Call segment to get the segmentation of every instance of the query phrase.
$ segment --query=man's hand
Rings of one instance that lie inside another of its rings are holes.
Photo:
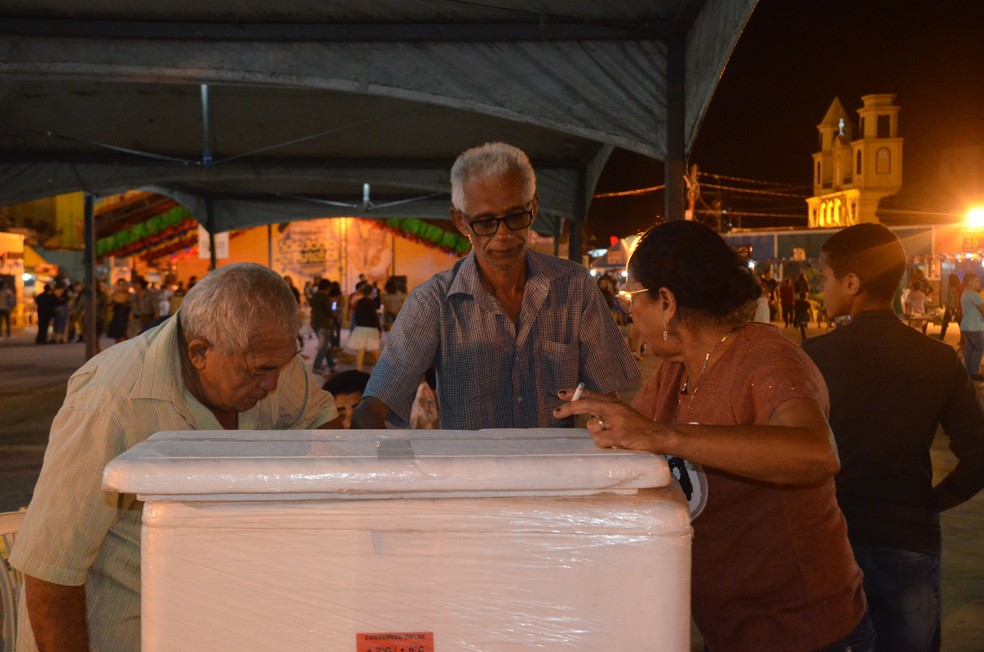
[[[24,586],[28,611],[32,628],[39,652],[89,652],[87,629],[85,587],[57,585],[26,575],[24,575]]]
[[[381,401],[373,397],[363,397],[359,404],[355,407],[352,417],[352,429],[385,429],[387,419],[390,413],[390,409]]]

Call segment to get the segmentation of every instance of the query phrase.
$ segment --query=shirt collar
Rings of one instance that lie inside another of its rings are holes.
[[[863,310],[852,316],[851,323],[856,323],[860,321],[890,318],[897,320],[901,319],[894,310],[890,309]]]
[[[184,384],[181,375],[181,365],[178,338],[178,316],[166,320],[152,333],[145,354],[139,377],[130,394],[132,398],[160,399],[172,401],[176,399],[175,393],[183,390]]]
[[[531,286],[547,288],[550,282],[564,273],[564,269],[555,257],[530,250],[525,252],[527,276],[527,289]],[[473,249],[468,255],[458,263],[459,267],[448,290],[448,296],[456,294],[463,294],[475,297],[480,296],[489,296],[488,292],[482,287]]]

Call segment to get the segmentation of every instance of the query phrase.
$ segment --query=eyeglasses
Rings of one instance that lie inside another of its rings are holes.
[[[634,295],[650,291],[645,288],[640,290],[630,291],[620,291],[615,296],[617,306],[622,313],[627,316],[631,314],[633,298]]]
[[[520,211],[511,213],[500,218],[490,218],[473,220],[460,210],[454,209],[463,217],[467,220],[469,226],[474,233],[479,236],[487,236],[494,235],[498,230],[500,223],[504,223],[507,228],[511,231],[516,231],[524,229],[530,226],[534,218],[534,214],[533,210]]]

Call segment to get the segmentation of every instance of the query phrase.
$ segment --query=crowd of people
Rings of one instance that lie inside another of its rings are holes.
[[[539,209],[535,172],[524,152],[501,142],[464,151],[451,168],[451,220],[472,245],[470,253],[410,292],[394,287],[389,300],[364,279],[349,296],[324,278],[305,283],[303,291],[264,267],[245,263],[222,266],[189,289],[175,317],[94,357],[72,377],[64,405],[52,425],[48,454],[11,561],[27,578],[19,649],[81,650],[140,649],[139,504],[134,496],[107,495],[99,486],[104,464],[158,430],[431,427],[453,430],[584,426],[600,448],[623,448],[665,457],[690,508],[693,528],[692,613],[708,650],[863,651],[940,650],[940,512],[969,499],[984,487],[984,412],[971,375],[952,348],[905,325],[892,308],[906,264],[902,242],[881,225],[863,224],[841,230],[823,246],[819,275],[824,311],[840,325],[798,347],[778,328],[753,321],[756,307],[775,292],[785,325],[799,325],[797,301],[811,290],[807,279],[758,278],[720,236],[703,225],[683,220],[654,226],[641,237],[630,257],[624,284],[592,278],[581,265],[530,250],[530,230]],[[333,369],[338,329],[349,328],[358,366],[315,384],[298,352],[302,302],[306,302],[319,343],[314,370]],[[971,351],[984,339],[984,302],[971,275],[955,309],[981,323],[960,322]],[[960,463],[934,486],[928,449],[941,426]],[[629,405],[621,401],[617,389],[641,373],[633,356],[647,351],[662,361]],[[129,288],[122,288],[120,305],[135,311]],[[381,351],[370,375],[361,369],[377,348]]]

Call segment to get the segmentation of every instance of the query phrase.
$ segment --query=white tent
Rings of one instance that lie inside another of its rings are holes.
[[[316,215],[448,217],[448,170],[455,156],[469,146],[499,138],[526,149],[538,169],[543,232],[559,233],[559,218],[582,221],[599,172],[615,146],[667,161],[667,213],[682,216],[684,162],[724,66],[756,0],[493,0],[481,3],[424,0],[266,1],[254,0],[88,0],[4,0],[0,14],[0,205],[77,190],[99,195],[144,187],[176,198],[213,232]],[[580,250],[580,229],[572,229],[572,253]]]

